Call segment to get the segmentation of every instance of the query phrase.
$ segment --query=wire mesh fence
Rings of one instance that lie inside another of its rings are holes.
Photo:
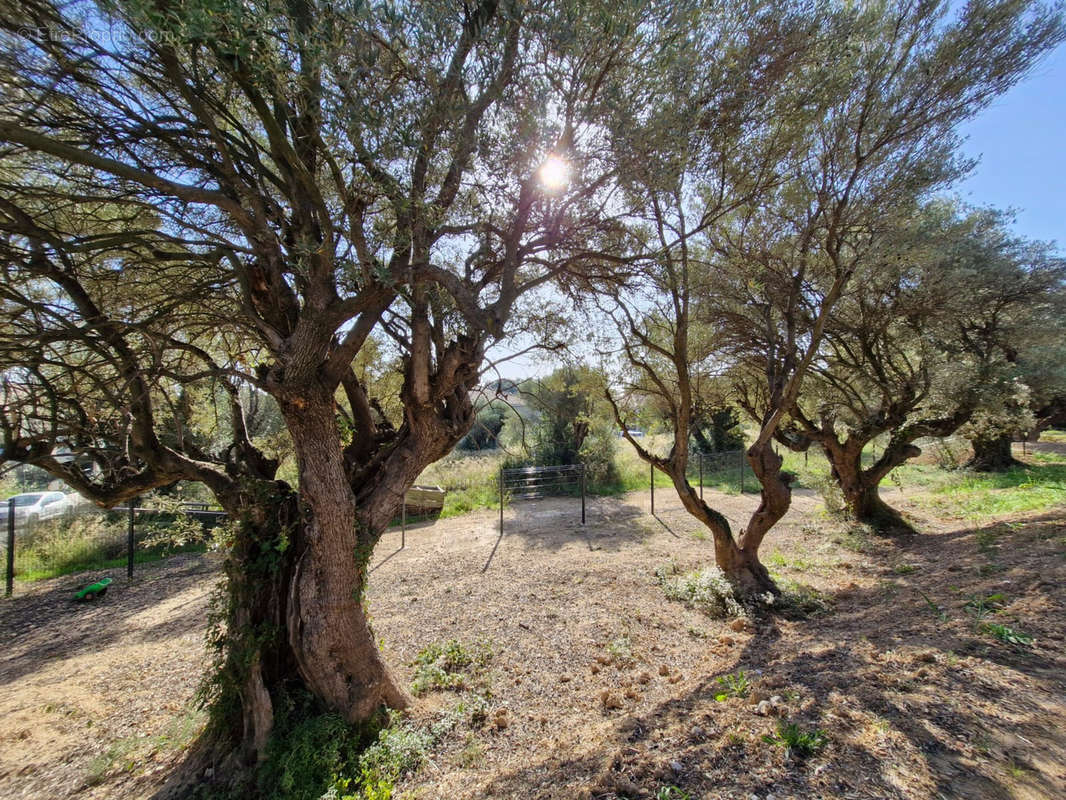
[[[502,534],[504,522],[504,508],[508,500],[518,500],[537,499],[552,496],[580,496],[581,506],[581,522],[584,526],[586,519],[586,467],[580,464],[500,469],[498,480],[499,491],[500,529]]]
[[[19,513],[13,499],[0,507],[0,564],[4,569],[5,593],[9,595],[35,581],[92,570],[125,569],[127,577],[133,577],[136,565],[158,560],[179,553],[206,550],[212,530],[226,518],[224,512],[210,509],[204,504],[171,504],[160,507],[138,507],[136,503],[106,511],[71,508],[44,520]]]
[[[739,449],[730,451],[710,452],[695,451],[687,464],[687,474],[690,484],[700,487],[701,492],[705,488],[712,488],[724,491],[744,493],[758,490],[758,482],[749,464],[744,450]]]

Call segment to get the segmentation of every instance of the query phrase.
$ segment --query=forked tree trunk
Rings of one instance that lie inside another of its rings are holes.
[[[227,759],[219,773],[237,773],[262,759],[274,724],[274,710],[280,697],[309,694],[353,723],[369,720],[384,707],[403,708],[410,702],[382,659],[362,603],[366,587],[367,566],[373,546],[391,515],[378,498],[372,511],[360,509],[347,480],[331,401],[285,409],[299,463],[301,494],[281,482],[246,480],[232,496],[220,498],[237,527],[226,561],[227,607],[214,637],[218,655],[214,709],[216,754]],[[399,484],[408,479],[404,472],[383,479]],[[392,494],[401,499],[407,486],[396,485]],[[362,521],[368,516],[377,520],[373,529]]]
[[[729,581],[740,598],[753,600],[759,596],[768,594],[778,596],[780,591],[759,558],[758,550],[764,537],[775,522],[787,511],[790,500],[787,472],[784,481],[771,482],[769,493],[764,486],[762,502],[745,531],[738,538],[734,538],[728,520],[721,514],[708,506],[686,480],[683,469],[678,469],[676,474],[671,474],[672,482],[687,511],[702,522],[711,532],[715,550],[715,563]],[[781,477],[779,470],[781,459],[768,448],[771,460],[778,459],[774,474]],[[759,452],[760,464],[765,456]]]
[[[974,452],[973,458],[965,465],[971,469],[984,472],[996,472],[1005,471],[1021,463],[1013,457],[1011,449],[1012,437],[1008,435],[1001,435],[997,436],[983,436],[974,438],[971,442]]]
[[[776,596],[780,591],[758,558],[758,551],[766,535],[787,512],[791,504],[791,488],[792,474],[781,470],[783,459],[775,452],[769,443],[762,444],[756,443],[747,452],[748,461],[761,485],[761,495],[760,504],[749,520],[748,524],[739,537],[739,548],[742,558],[737,579],[747,584],[754,591],[761,593],[769,591]]]
[[[830,464],[832,477],[841,489],[848,514],[852,519],[867,524],[880,532],[911,531],[911,527],[897,510],[884,502],[879,493],[880,482],[892,469],[921,452],[911,444],[889,445],[875,465],[863,470],[861,459],[864,442],[849,442],[842,445],[832,443],[822,446]]]

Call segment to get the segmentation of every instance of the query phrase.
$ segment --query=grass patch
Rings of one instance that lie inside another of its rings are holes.
[[[782,594],[773,601],[773,606],[787,616],[791,617],[804,618],[828,612],[832,609],[832,604],[825,594],[810,586],[778,575],[772,575]]]
[[[153,736],[138,736],[125,738],[112,743],[105,752],[97,756],[90,762],[85,778],[86,784],[91,786],[99,784],[109,775],[119,772],[134,773],[153,755],[160,752],[174,752],[186,749],[203,729],[207,718],[206,712],[198,709],[190,709],[185,713],[171,720],[160,734]]]
[[[780,551],[774,550],[765,559],[765,564],[781,569],[790,569],[796,571],[809,571],[817,566],[814,562],[798,557],[790,558]]]
[[[875,533],[872,528],[865,523],[843,523],[831,535],[831,541],[844,549],[861,554],[868,554],[872,551]]]
[[[933,488],[929,495],[918,501],[940,514],[955,517],[963,517],[977,520],[1014,513],[1044,510],[1066,504],[1066,465],[1059,461],[1014,467],[1002,473],[957,473],[953,480]]]
[[[458,690],[466,689],[475,675],[481,671],[491,658],[492,652],[486,644],[465,645],[461,642],[453,639],[445,643],[434,643],[423,649],[414,659],[415,676],[411,686],[411,692],[417,696],[433,691]]]
[[[33,582],[86,571],[121,568],[127,564],[128,533],[126,521],[115,514],[90,513],[43,522],[17,535],[15,547],[15,579],[24,582]],[[207,548],[206,536],[200,529],[197,536],[183,536],[179,539],[160,534],[164,527],[159,522],[138,520],[136,531],[137,540],[133,556],[134,564],[155,562],[180,553],[205,552]],[[184,523],[173,527],[186,531],[188,525]]]

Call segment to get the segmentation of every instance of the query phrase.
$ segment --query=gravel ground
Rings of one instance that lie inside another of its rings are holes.
[[[894,541],[847,536],[821,516],[816,498],[800,492],[789,515],[764,545],[764,558],[783,580],[816,590],[825,610],[746,624],[716,620],[665,597],[655,578],[656,568],[670,564],[683,572],[711,562],[710,544],[668,491],[656,492],[657,518],[649,516],[647,492],[590,501],[588,525],[581,527],[578,503],[560,499],[527,502],[508,510],[502,538],[492,511],[411,528],[401,550],[399,532],[386,533],[371,563],[370,611],[386,657],[405,681],[413,677],[412,660],[431,641],[486,642],[493,654],[484,673],[470,681],[489,704],[485,720],[465,719],[438,741],[426,764],[398,787],[411,798],[651,798],[673,786],[694,798],[1053,798],[1066,796],[1066,647],[1066,510],[996,522],[978,530],[921,518],[919,507],[908,508],[924,534]],[[205,662],[202,642],[207,602],[218,571],[211,556],[183,556],[143,570],[131,585],[118,573],[111,592],[95,605],[68,601],[78,575],[44,583],[0,606],[0,798],[135,798],[152,796],[197,727],[190,703]],[[1035,636],[1030,647],[1008,645],[979,632],[966,601],[995,593],[1006,597],[990,619]],[[783,718],[826,735],[826,747],[806,759],[764,741]],[[419,699],[411,715],[417,725],[441,718],[471,696],[436,691]],[[716,504],[736,524],[757,505],[757,496],[715,495]],[[746,697],[714,698],[724,688],[717,678],[742,670],[751,685]]]

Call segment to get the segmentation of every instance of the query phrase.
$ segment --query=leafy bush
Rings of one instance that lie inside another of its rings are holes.
[[[123,557],[126,552],[126,526],[98,512],[74,517],[63,517],[39,523],[15,542],[16,574],[23,578],[49,577],[92,568]]]
[[[585,465],[587,484],[592,487],[607,487],[616,485],[620,479],[615,459],[618,441],[613,423],[603,420],[593,420],[588,435],[582,445],[579,454],[580,462]]]
[[[844,517],[846,510],[846,502],[842,491],[838,483],[827,473],[819,473],[813,480],[814,487],[820,494],[827,514],[834,517]]]
[[[456,446],[457,451],[477,451],[494,449],[498,447],[498,438],[504,425],[505,419],[510,412],[506,404],[500,401],[492,401],[479,410],[474,423],[471,429]]]
[[[279,705],[276,727],[266,751],[266,759],[257,772],[261,794],[279,800],[391,800],[396,782],[422,764],[438,735],[433,731],[420,729],[397,714],[387,719],[383,714],[365,725],[351,725],[338,714],[325,712],[310,695],[297,698],[284,698]]]
[[[382,719],[363,727],[351,725],[337,713],[321,713],[319,706],[307,697],[296,701],[288,699],[280,704],[275,730],[267,747],[265,760],[258,771],[258,782],[263,795],[282,800],[317,800],[340,783],[346,789],[350,784],[349,776],[361,775],[360,754],[366,746],[377,738]]]

